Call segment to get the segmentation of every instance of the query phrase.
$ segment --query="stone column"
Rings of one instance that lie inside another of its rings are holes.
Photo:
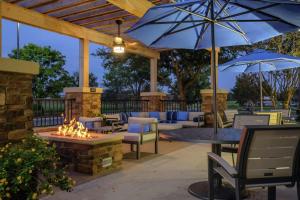
[[[164,110],[162,102],[162,100],[166,100],[167,98],[166,94],[161,92],[145,92],[141,93],[141,100],[148,100],[149,102],[148,106],[148,110],[143,110],[149,112],[156,111],[163,112]]]
[[[66,102],[65,112],[67,116],[65,116],[67,119],[74,118],[78,119],[80,116],[89,117],[93,117],[98,115],[101,114],[101,97],[103,92],[103,88],[82,87],[73,87],[69,88],[64,88],[65,100],[68,101],[73,102],[71,103]],[[70,108],[70,107],[72,103],[72,108]]]
[[[201,98],[202,100],[201,109],[205,114],[205,120],[206,124],[211,125],[213,124],[213,113],[212,115],[213,109],[213,90],[211,89],[205,89],[200,91]],[[218,111],[222,116],[223,111],[227,109],[227,100],[228,92],[225,90],[218,89],[217,92],[217,107]]]
[[[12,59],[4,58],[0,58],[0,145],[9,141],[19,140],[24,138],[28,135],[32,133],[33,123],[33,117],[32,102],[33,98],[32,93],[32,82],[33,76],[39,73],[39,67],[37,63]]]

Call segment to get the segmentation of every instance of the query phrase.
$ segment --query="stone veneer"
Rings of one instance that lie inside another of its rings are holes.
[[[157,111],[161,112],[165,111],[162,102],[162,100],[166,100],[167,98],[166,94],[159,92],[144,92],[139,96],[141,96],[141,100],[148,100],[149,102],[149,106],[144,108],[145,109],[147,108],[147,110],[142,110],[148,112]]]
[[[213,113],[212,115],[213,109],[213,90],[211,89],[205,89],[200,91],[201,99],[202,97],[201,111],[205,113],[205,123],[208,125],[212,125],[213,123]],[[224,113],[223,111],[227,109],[227,100],[228,92],[225,90],[219,90],[221,89],[217,90],[217,108],[218,112],[222,115],[220,116],[223,117],[222,114]]]
[[[0,144],[5,143],[9,141],[13,141],[22,139],[32,132],[33,122],[32,99],[33,101],[32,92],[32,81],[34,74],[38,73],[39,69],[38,64],[30,62],[11,59],[0,58]]]
[[[50,144],[55,144],[58,154],[62,157],[62,162],[71,166],[72,166],[75,171],[91,175],[105,175],[113,172],[117,170],[121,169],[122,165],[123,154],[122,149],[122,142],[123,136],[119,134],[96,134],[90,133],[94,136],[96,136],[100,138],[84,139],[79,139],[56,136],[50,135],[55,132],[41,132],[41,129],[38,134],[38,135],[50,141]]]
[[[103,91],[102,88],[79,87],[78,87],[76,88],[64,88],[65,98],[65,100],[70,100],[74,99],[75,101],[73,106],[72,104],[72,117],[77,119],[81,116],[88,117],[93,117],[101,113],[101,96]],[[67,103],[66,103],[66,105],[71,105]],[[69,109],[66,107],[67,110],[71,110]]]

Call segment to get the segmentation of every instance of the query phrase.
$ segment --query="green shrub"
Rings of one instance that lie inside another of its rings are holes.
[[[75,183],[72,179],[67,176],[64,168],[59,167],[59,157],[54,146],[49,146],[48,142],[35,136],[30,136],[19,143],[13,144],[8,144],[5,146],[0,148],[0,199],[15,199],[13,200],[37,199],[42,194],[53,194],[54,192],[53,187],[59,187],[61,190],[70,191]]]

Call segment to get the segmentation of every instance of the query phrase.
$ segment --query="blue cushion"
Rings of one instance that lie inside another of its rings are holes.
[[[126,113],[120,113],[120,118],[122,122],[127,123],[128,123],[128,114]]]
[[[129,113],[132,114],[129,116],[134,117],[140,117],[140,112],[133,112]]]
[[[178,112],[177,113],[177,120],[180,121],[188,121],[188,112],[180,111]]]
[[[94,123],[92,122],[87,122],[83,125],[87,128],[90,129],[94,128]]]
[[[160,120],[160,113],[158,112],[149,112],[149,117],[151,118],[155,118],[159,120]]]
[[[129,124],[128,125],[128,132],[131,133],[141,133],[141,132],[145,133],[150,132],[150,124],[144,124],[144,129],[142,132],[142,127],[143,125],[141,124],[131,123]]]
[[[166,116],[167,114],[167,120],[172,120],[172,118],[173,112],[171,111],[167,111]]]

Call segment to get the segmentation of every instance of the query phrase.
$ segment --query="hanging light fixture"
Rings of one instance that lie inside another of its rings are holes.
[[[120,27],[122,23],[122,21],[120,20],[116,20],[116,22],[118,26],[118,33],[116,37],[114,38],[113,45],[113,52],[119,54],[124,53],[125,51],[125,44],[123,40],[120,36]]]

